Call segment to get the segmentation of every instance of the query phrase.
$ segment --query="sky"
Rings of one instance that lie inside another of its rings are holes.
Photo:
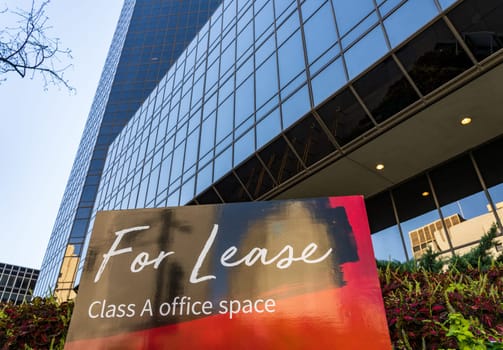
[[[76,89],[76,93],[71,93],[63,86],[59,88],[51,86],[45,92],[43,81],[39,79],[22,79],[13,74],[1,77],[8,79],[0,83],[0,262],[35,268],[40,268],[85,124],[122,6],[123,0],[52,0],[46,8],[51,36],[60,38],[62,47],[71,48],[73,59],[67,62],[73,65],[65,72],[65,76]],[[0,8],[28,8],[32,1],[20,0],[0,0]]]

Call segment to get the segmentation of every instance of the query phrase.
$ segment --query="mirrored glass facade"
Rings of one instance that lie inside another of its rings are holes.
[[[15,304],[20,304],[25,301],[29,302],[32,297],[34,288],[39,274],[39,270],[7,264],[0,263],[0,302],[3,303],[11,302]]]
[[[99,210],[123,209],[353,194],[363,194],[366,199],[376,258],[405,260],[419,256],[428,244],[448,254],[467,248],[495,223],[501,233],[501,205],[503,194],[501,162],[494,161],[503,150],[501,116],[503,63],[503,5],[502,1],[404,0],[224,0],[117,136],[109,148],[86,236],[88,242],[95,213]],[[473,115],[473,125],[461,126],[460,117]],[[459,239],[466,236],[462,231],[470,231],[469,239]],[[384,169],[374,167],[383,161]]]
[[[157,84],[220,3],[220,0],[198,0],[176,1],[146,0],[125,0],[123,7],[82,138],[41,269],[40,279],[34,292],[39,296],[53,291],[62,301],[75,295],[73,289],[76,270],[82,254],[82,247],[89,224],[108,148],[110,144]]]

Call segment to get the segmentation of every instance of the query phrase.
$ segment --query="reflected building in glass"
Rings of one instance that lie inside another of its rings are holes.
[[[408,234],[433,223],[449,234],[453,227],[446,219],[459,214],[466,220],[486,214],[502,233],[501,217],[494,204],[503,201],[503,125],[501,116],[503,89],[503,3],[498,0],[360,0],[357,7],[351,0],[224,0],[115,137],[103,158],[104,163],[95,198],[82,240],[81,257],[85,251],[96,212],[100,210],[124,209],[357,194],[365,196],[376,258],[404,261],[415,257]],[[447,233],[443,252],[451,254],[461,246]],[[479,237],[485,229],[473,227]],[[84,262],[80,258],[78,274]]]

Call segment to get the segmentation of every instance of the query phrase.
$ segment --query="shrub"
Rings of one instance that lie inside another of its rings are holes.
[[[18,305],[11,303],[0,304],[0,350],[15,349],[63,349],[67,331],[73,308],[73,302],[68,302],[58,303],[55,297],[41,298],[37,297],[30,303],[25,303]]]

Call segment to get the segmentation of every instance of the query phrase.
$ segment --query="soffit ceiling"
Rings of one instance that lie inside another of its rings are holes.
[[[366,196],[370,196],[407,179],[491,139],[503,134],[503,63],[494,68],[376,138],[312,175],[294,185],[274,198],[280,199],[340,195],[362,194]],[[467,115],[474,119],[470,125],[464,126],[460,125],[460,118]],[[383,171],[377,171],[375,167],[377,163],[382,163],[386,166]]]

